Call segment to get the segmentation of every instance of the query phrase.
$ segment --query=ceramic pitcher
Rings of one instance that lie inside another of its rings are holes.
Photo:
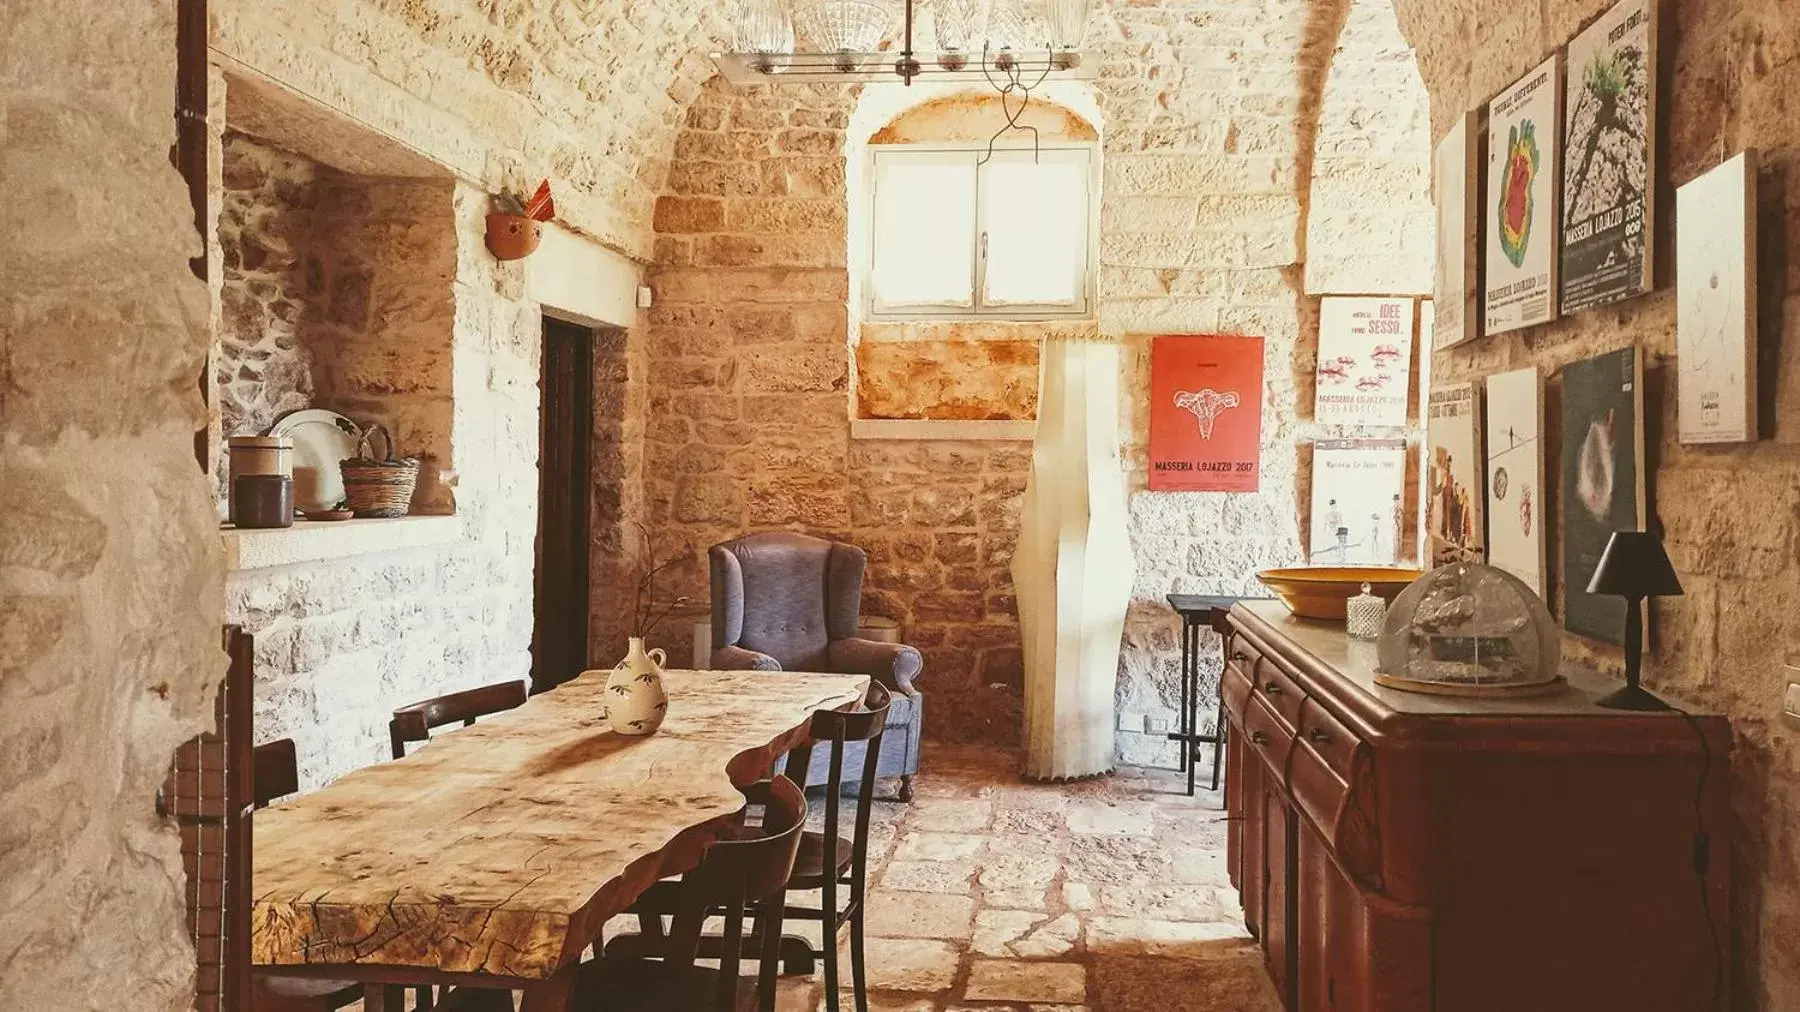
[[[667,698],[662,679],[662,664],[666,659],[665,653],[660,647],[646,651],[642,637],[630,637],[627,655],[613,670],[608,679],[605,694],[608,722],[615,732],[626,735],[647,735],[656,731],[666,718]]]

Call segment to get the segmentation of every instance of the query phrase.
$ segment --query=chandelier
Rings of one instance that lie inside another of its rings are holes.
[[[714,62],[729,80],[745,85],[786,79],[795,83],[900,81],[908,85],[920,77],[946,81],[985,80],[1001,91],[1028,91],[1052,76],[1067,79],[1094,77],[1094,66],[1081,49],[1092,0],[736,0],[734,52],[714,53]],[[930,20],[929,50],[918,45],[926,36],[921,22]]]

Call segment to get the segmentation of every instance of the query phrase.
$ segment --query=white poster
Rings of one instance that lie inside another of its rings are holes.
[[[1433,166],[1436,215],[1436,268],[1435,299],[1444,309],[1428,344],[1422,330],[1420,348],[1448,348],[1480,335],[1477,294],[1477,181],[1472,174],[1476,169],[1476,114],[1472,112],[1460,117],[1434,152]]]
[[[1748,150],[1677,190],[1678,434],[1682,444],[1754,441],[1758,435],[1756,413],[1756,267],[1755,190],[1757,151]]]
[[[1558,180],[1559,114],[1563,94],[1560,56],[1554,56],[1496,97],[1489,105],[1487,192],[1484,227],[1486,233],[1485,334],[1493,335],[1555,320],[1557,313]]]
[[[1480,446],[1480,404],[1477,389],[1470,383],[1445,384],[1431,392],[1427,425],[1428,444],[1426,479],[1430,489],[1427,513],[1429,559],[1434,566],[1457,562],[1481,562],[1484,554],[1483,500],[1480,482],[1483,471]]]
[[[1545,469],[1543,381],[1536,366],[1487,378],[1486,448],[1488,547],[1489,563],[1518,577],[1541,596],[1547,592],[1546,580],[1544,480]]]
[[[1321,300],[1316,385],[1315,418],[1318,423],[1369,426],[1405,426],[1407,419],[1413,331],[1413,300],[1409,298],[1359,298],[1327,297]]]
[[[1404,511],[1402,498],[1405,476],[1406,442],[1400,439],[1319,440],[1313,447],[1310,562],[1321,565],[1391,565],[1400,559],[1402,541],[1408,536],[1403,528]]]

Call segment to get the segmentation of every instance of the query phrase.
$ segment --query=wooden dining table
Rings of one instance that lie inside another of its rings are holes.
[[[254,814],[251,959],[264,972],[364,982],[368,1012],[396,1011],[402,985],[468,986],[522,991],[524,1012],[560,1012],[569,1007],[579,960],[605,924],[658,880],[693,868],[718,828],[745,805],[738,787],[767,777],[780,754],[806,743],[813,711],[853,707],[869,689],[867,676],[758,672],[668,671],[669,717],[658,732],[640,738],[613,733],[601,715],[606,672],[590,672],[513,710],[442,735],[407,757],[358,770],[319,790]]]

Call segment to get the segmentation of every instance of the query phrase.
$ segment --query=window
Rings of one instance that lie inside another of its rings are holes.
[[[871,255],[868,288],[870,319],[949,316],[1026,318],[1088,314],[1092,295],[1093,163],[1089,147],[999,150],[983,165],[984,146],[961,150],[902,147],[876,148],[872,160]]]

